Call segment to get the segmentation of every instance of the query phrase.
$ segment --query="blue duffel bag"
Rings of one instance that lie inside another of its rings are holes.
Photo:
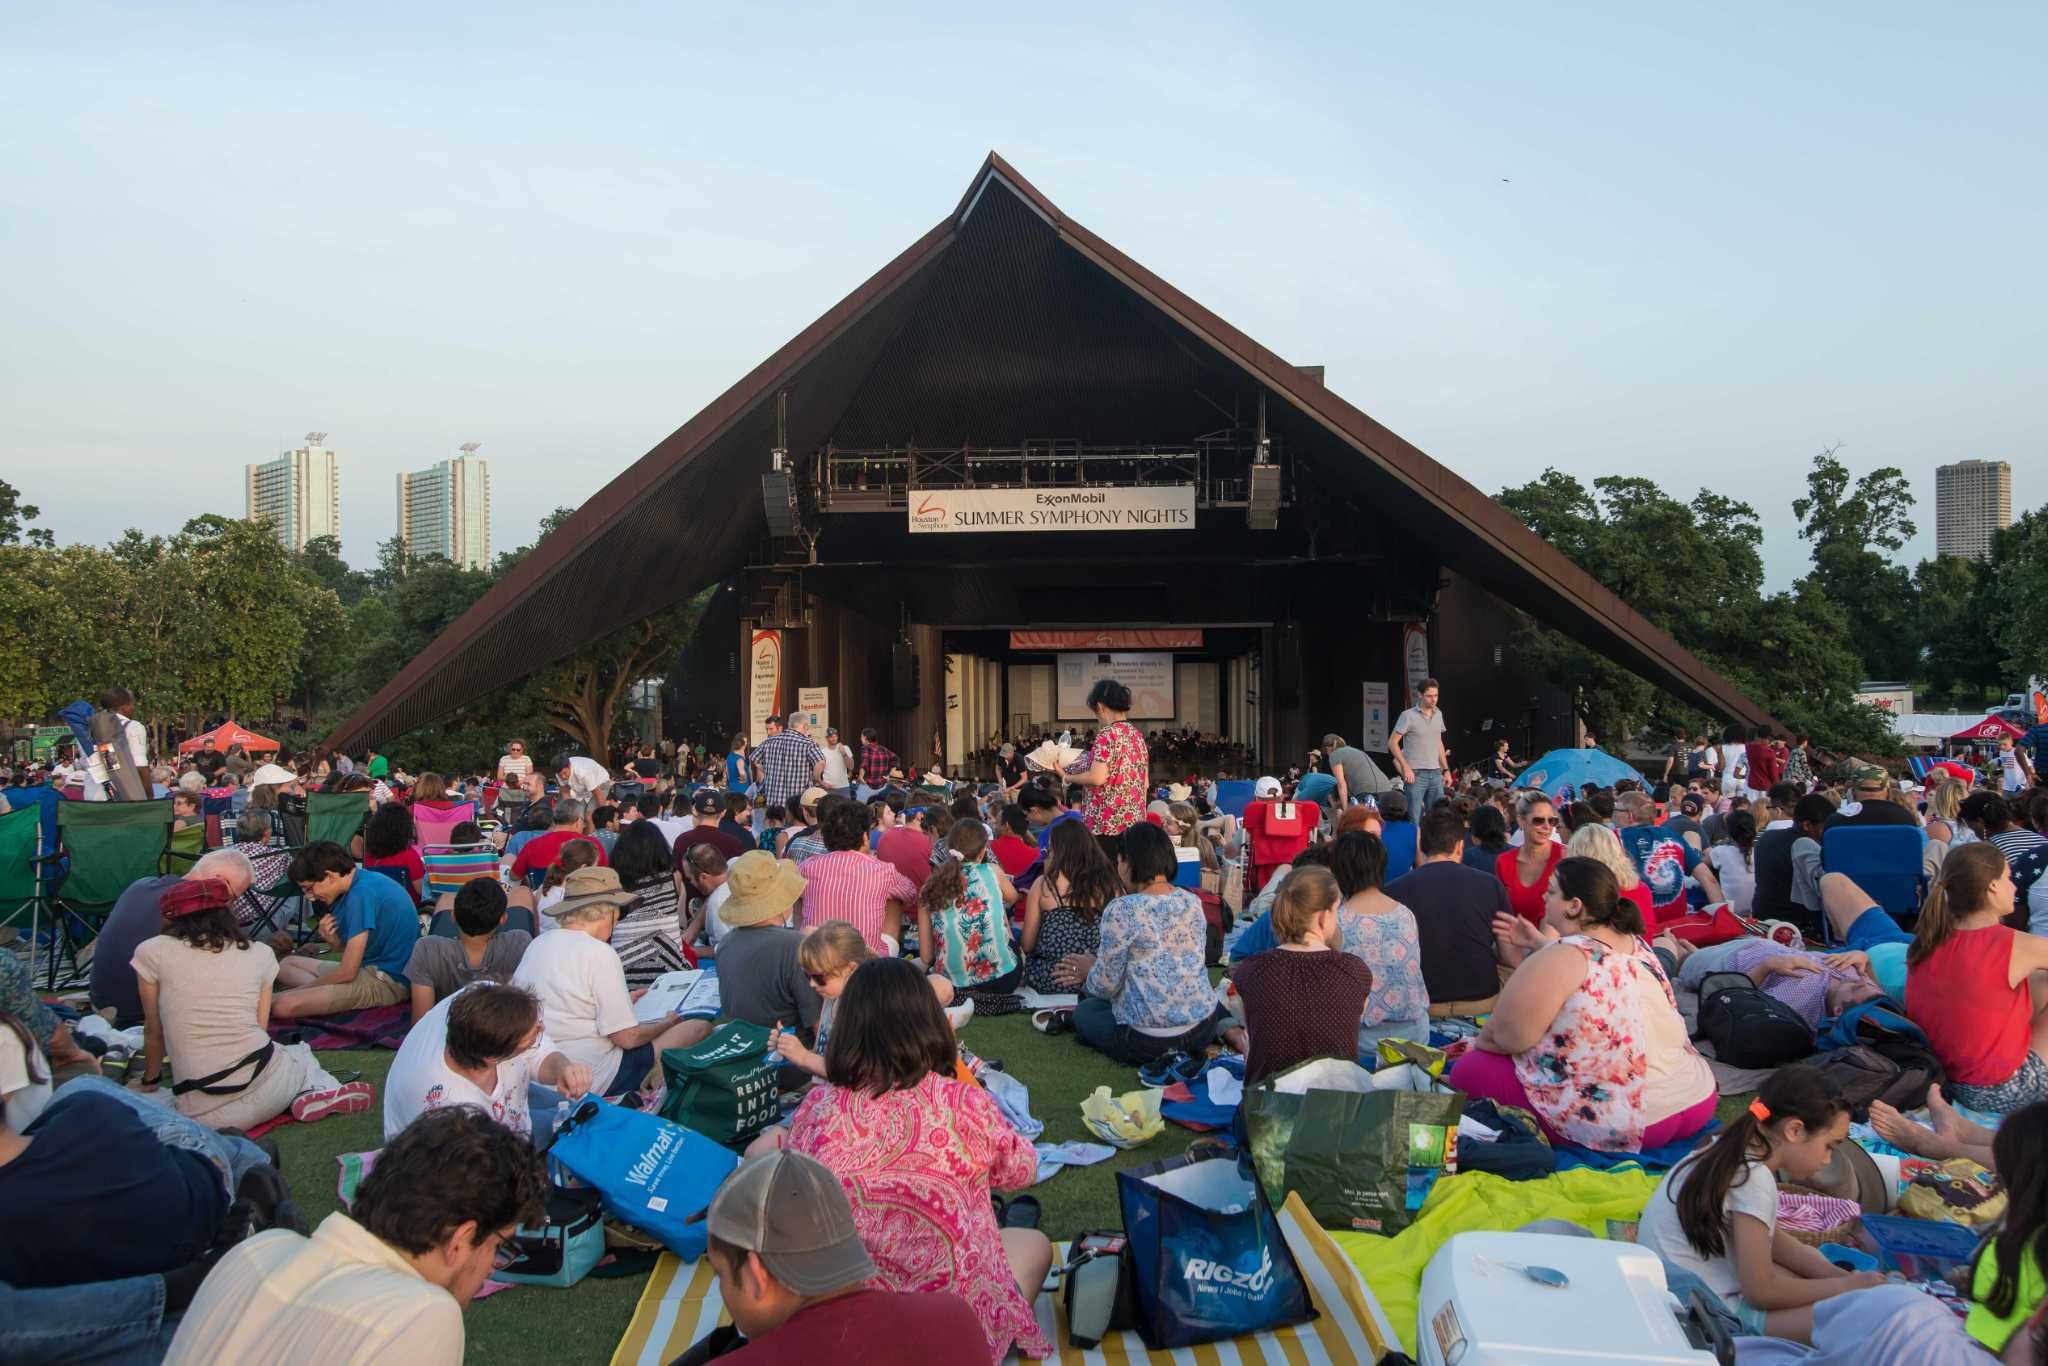
[[[602,1195],[605,1212],[645,1233],[684,1259],[698,1258],[706,1247],[706,1226],[686,1222],[708,1207],[713,1195],[740,1160],[733,1151],[693,1131],[653,1115],[586,1097],[556,1130],[548,1157]]]

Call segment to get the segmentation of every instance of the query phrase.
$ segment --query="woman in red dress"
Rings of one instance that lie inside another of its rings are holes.
[[[1118,835],[1144,818],[1149,777],[1149,754],[1144,735],[1126,719],[1133,703],[1129,689],[1113,679],[1099,679],[1086,699],[1100,724],[1089,756],[1066,775],[1069,782],[1092,788],[1082,808],[1088,831],[1098,835]]]

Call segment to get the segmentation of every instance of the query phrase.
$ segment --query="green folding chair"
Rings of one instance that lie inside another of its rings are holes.
[[[369,793],[360,791],[337,793],[312,793],[307,796],[307,844],[330,840],[346,849],[363,830],[369,814]]]
[[[60,841],[71,862],[68,874],[57,894],[56,937],[71,956],[73,974],[78,971],[78,955],[94,940],[118,897],[139,879],[159,875],[168,850],[174,817],[170,800],[142,802],[62,802],[57,811]],[[51,945],[50,988],[57,987],[57,944]]]
[[[41,918],[54,915],[53,891],[57,878],[58,855],[44,843],[42,811],[36,806],[0,813],[0,927],[26,928],[32,950],[39,935]]]
[[[203,822],[172,831],[161,864],[161,872],[166,874],[186,875],[206,851],[206,829]]]

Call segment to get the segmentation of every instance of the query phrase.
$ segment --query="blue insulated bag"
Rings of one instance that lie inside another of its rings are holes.
[[[1235,1159],[1181,1157],[1116,1173],[1125,1231],[1130,1241],[1139,1334],[1150,1348],[1169,1350],[1276,1328],[1314,1318],[1306,1285],[1269,1204],[1255,1181],[1239,1173]]]
[[[740,1160],[731,1150],[681,1126],[640,1111],[625,1109],[587,1096],[556,1131],[548,1156],[602,1196],[605,1212],[654,1238],[685,1260],[698,1258],[706,1247],[706,1225],[685,1222],[708,1207],[714,1193]]]

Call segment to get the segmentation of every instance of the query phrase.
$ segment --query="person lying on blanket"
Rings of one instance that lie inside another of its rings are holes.
[[[1854,950],[1826,954],[1786,948],[1768,939],[1749,937],[1701,948],[1666,934],[1656,946],[1672,953],[1679,963],[1678,984],[1696,992],[1707,976],[1719,972],[1744,974],[1761,990],[1797,1011],[1810,1028],[1818,1029],[1822,1020],[1839,1014],[1849,1006],[1883,995],[1866,952]]]
[[[528,1142],[470,1105],[428,1111],[390,1142],[361,1186],[350,1211],[329,1214],[310,1237],[275,1228],[239,1244],[208,1274],[172,1341],[166,1362],[182,1366],[231,1366],[289,1361],[295,1366],[345,1366],[379,1360],[415,1366],[460,1366],[466,1345],[462,1313],[492,1271],[513,1255],[504,1246],[520,1225],[536,1225],[545,1216],[546,1180],[540,1161]]]
[[[909,1342],[924,1360],[967,1363],[985,1357],[989,1349],[978,1318],[961,1297],[945,1291],[904,1292],[870,1288],[879,1273],[861,1240],[844,1187],[826,1166],[801,1153],[779,1151],[747,1160],[725,1181],[703,1217],[709,1234],[706,1257],[718,1278],[720,1299],[733,1320],[696,1344],[671,1366],[692,1366],[715,1359],[744,1366],[829,1360],[834,1366],[897,1366]]]
[[[486,980],[467,986],[429,1010],[409,1031],[390,1069],[384,1087],[384,1133],[388,1142],[426,1111],[453,1105],[474,1105],[515,1133],[531,1134],[528,1084],[552,1087],[570,1101],[578,1100],[592,1088],[593,1069],[557,1050],[543,1032],[540,1002],[528,989]]]

